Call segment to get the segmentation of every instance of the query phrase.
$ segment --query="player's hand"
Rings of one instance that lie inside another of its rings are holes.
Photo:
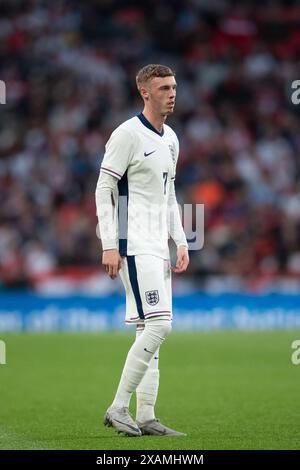
[[[175,273],[180,273],[186,271],[187,268],[189,263],[189,259],[188,248],[185,246],[179,246],[177,249],[177,258],[176,267],[172,267],[172,271]]]
[[[103,251],[102,262],[106,270],[106,271],[111,278],[111,279],[115,279],[117,276],[118,272],[121,267],[122,261],[122,259],[117,249],[109,249],[111,250],[107,250]]]

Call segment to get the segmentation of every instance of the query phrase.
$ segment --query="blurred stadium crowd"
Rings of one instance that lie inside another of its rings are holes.
[[[178,93],[175,114],[167,120],[179,136],[181,151],[176,180],[179,203],[205,203],[205,249],[191,253],[188,281],[200,287],[218,288],[217,283],[230,288],[257,290],[273,287],[299,289],[300,266],[300,105],[293,105],[291,83],[300,77],[300,4],[296,1],[162,0],[125,1],[109,0],[71,1],[5,0],[0,3],[0,79],[5,81],[7,89],[6,104],[0,106],[0,278],[3,287],[32,285],[44,276],[72,267],[73,272],[100,270],[100,243],[95,234],[96,220],[94,194],[105,143],[113,129],[123,121],[141,111],[142,102],[135,88],[135,72],[146,63],[163,63],[176,70]]]

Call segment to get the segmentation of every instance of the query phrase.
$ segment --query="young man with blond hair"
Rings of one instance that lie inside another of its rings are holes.
[[[139,70],[136,79],[137,87],[144,102],[143,112],[120,125],[112,134],[106,145],[96,190],[96,204],[103,249],[102,262],[109,276],[114,280],[119,272],[126,292],[126,324],[136,324],[136,339],[128,353],[115,398],[105,414],[104,423],[129,436],[140,436],[141,434],[182,436],[186,434],[167,428],[156,418],[154,409],[158,392],[159,380],[158,358],[160,346],[171,330],[172,315],[171,272],[180,273],[186,270],[189,262],[188,245],[183,229],[176,199],[174,183],[179,147],[177,136],[171,128],[165,124],[165,120],[174,110],[176,94],[176,85],[175,74],[170,68],[162,65],[150,64]],[[177,258],[176,267],[171,268],[168,241],[169,235],[177,245]],[[129,412],[130,398],[135,391],[137,396],[137,412],[135,422]]]

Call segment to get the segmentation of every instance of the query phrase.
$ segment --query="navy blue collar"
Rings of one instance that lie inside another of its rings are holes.
[[[161,137],[164,135],[164,129],[163,127],[161,132],[160,132],[156,129],[154,127],[147,119],[143,114],[144,113],[141,113],[136,116],[139,118],[143,125],[144,125],[149,129],[157,134]]]

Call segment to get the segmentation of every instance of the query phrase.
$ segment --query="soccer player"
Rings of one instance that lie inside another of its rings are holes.
[[[181,436],[186,434],[168,428],[156,418],[154,409],[159,385],[159,373],[158,362],[160,346],[171,330],[172,314],[171,283],[171,270],[177,273],[185,272],[189,262],[187,241],[183,230],[175,193],[174,182],[179,149],[178,139],[174,132],[165,122],[167,116],[173,113],[176,95],[176,85],[175,74],[170,68],[162,65],[150,64],[141,69],[136,76],[137,87],[144,102],[143,112],[123,123],[115,129],[107,143],[96,190],[96,205],[103,250],[102,262],[109,276],[114,280],[119,272],[126,292],[126,324],[136,324],[136,339],[128,353],[115,398],[105,414],[104,423],[129,436],[152,435],[164,435]],[[168,241],[170,235],[177,245],[177,265],[171,269]],[[135,391],[137,398],[137,412],[135,422],[129,412],[130,398]]]

